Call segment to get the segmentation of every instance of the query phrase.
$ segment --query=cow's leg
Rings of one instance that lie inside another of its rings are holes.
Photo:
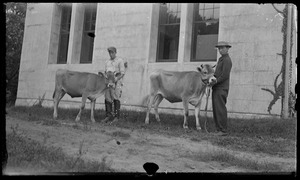
[[[95,123],[94,112],[96,99],[92,100],[91,101],[91,120],[94,124]]]
[[[54,108],[53,119],[57,119],[58,113],[57,114],[58,105],[60,101],[65,94],[65,91],[61,89],[62,90],[55,90],[53,96]]]
[[[154,99],[154,103],[153,101],[155,113],[155,117],[158,122],[160,122],[160,120],[158,112],[158,107],[162,100],[163,100],[163,96],[161,94],[157,94]]]
[[[199,122],[200,112],[201,100],[197,106],[195,106],[195,114],[196,124],[196,128],[197,130],[201,130],[201,127]]]
[[[147,106],[147,112],[145,120],[145,124],[149,124],[149,116],[152,106],[154,98],[154,95],[151,94],[148,98],[147,104],[148,108]]]
[[[86,93],[85,95],[84,93],[82,96],[82,104],[81,104],[79,112],[75,120],[76,122],[79,121],[80,121],[81,115],[82,112],[85,106],[86,101],[87,97]]]
[[[195,107],[195,114],[196,124],[196,128],[197,130],[201,130],[201,127],[199,122],[200,114],[200,109],[203,95],[205,94],[203,92],[200,96],[200,99],[198,103]]]
[[[181,100],[183,101],[184,115],[184,120],[183,127],[184,129],[188,129],[188,117],[189,113],[188,104],[188,100],[186,99]]]

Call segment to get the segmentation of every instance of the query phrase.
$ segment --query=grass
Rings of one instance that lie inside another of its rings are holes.
[[[195,120],[194,116],[189,116],[189,124],[190,130],[186,130],[182,129],[183,117],[180,115],[160,114],[161,122],[159,123],[156,121],[154,115],[150,114],[150,125],[145,125],[144,120],[145,116],[145,112],[136,112],[123,110],[121,113],[121,121],[115,126],[131,129],[142,129],[150,132],[167,134],[173,136],[185,137],[197,142],[208,140],[212,143],[224,147],[229,147],[238,150],[246,150],[250,152],[261,152],[273,155],[278,155],[286,157],[295,157],[296,135],[296,119],[269,119],[265,118],[259,119],[229,119],[228,126],[228,130],[231,136],[223,137],[216,137],[212,135],[201,132],[195,130]],[[36,106],[28,107],[17,106],[7,110],[10,116],[14,116],[31,121],[36,121],[41,120],[46,125],[57,124],[52,119],[53,108],[45,108]],[[78,112],[78,109],[59,109],[59,121],[74,121]],[[82,113],[81,121],[85,123],[90,121],[90,109],[85,109]],[[99,122],[106,117],[103,110],[97,110],[95,113],[96,122]],[[207,129],[211,132],[215,131],[214,123],[212,118],[208,118]]]
[[[81,156],[75,157],[69,157],[63,152],[61,148],[53,147],[47,147],[41,143],[30,139],[23,134],[17,133],[16,128],[18,127],[14,127],[14,131],[6,136],[8,158],[6,168],[7,171],[16,167],[23,169],[30,169],[35,170],[31,172],[41,172],[45,173],[56,172],[113,172],[113,169],[110,168],[111,164],[107,162],[104,157],[101,162],[89,161],[84,161]],[[79,155],[81,151],[79,148]]]
[[[128,133],[126,133],[122,131],[116,131],[110,134],[114,137],[116,137],[121,138],[125,140],[130,138],[130,134]]]
[[[254,119],[229,119],[228,126],[229,136],[221,137],[216,136],[195,130],[195,120],[194,116],[189,116],[189,130],[185,130],[182,128],[183,120],[183,116],[179,115],[160,114],[161,123],[156,122],[154,115],[150,114],[150,125],[145,125],[144,121],[146,113],[121,110],[121,120],[113,125],[118,127],[130,129],[141,129],[150,133],[157,133],[177,137],[183,137],[191,140],[195,142],[208,141],[215,145],[235,150],[238,150],[248,152],[263,153],[285,158],[296,158],[296,119],[272,119],[268,118]],[[8,115],[30,121],[41,121],[46,125],[54,126],[58,124],[52,120],[53,109],[36,106],[30,107],[23,107],[20,106],[7,109]],[[268,164],[262,164],[255,162],[246,160],[244,161],[233,157],[225,152],[214,153],[207,155],[211,160],[224,161],[230,160],[231,162],[246,166],[252,166],[253,169],[263,168],[272,170],[277,169],[276,165]],[[74,121],[78,112],[78,109],[58,109],[58,121]],[[90,109],[86,109],[82,112],[81,121],[88,124],[90,123]],[[102,110],[95,110],[95,118],[98,123],[105,118],[105,112]],[[116,131],[110,135],[126,139],[130,138],[130,134],[120,131]],[[215,131],[214,123],[212,118],[208,118],[207,128],[209,132]],[[202,121],[200,124],[203,125],[203,117],[201,117]]]
[[[237,157],[227,151],[223,150],[212,150],[214,151],[204,152],[199,152],[196,154],[185,154],[180,156],[185,157],[192,159],[197,159],[198,161],[207,162],[215,161],[219,162],[223,162],[230,165],[252,170],[262,172],[278,172],[282,171],[281,166],[278,164],[268,162],[264,161],[259,162],[259,161],[247,158],[243,158]]]

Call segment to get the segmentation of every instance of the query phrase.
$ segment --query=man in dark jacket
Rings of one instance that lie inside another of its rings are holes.
[[[213,116],[215,124],[217,131],[216,135],[223,135],[221,136],[227,135],[227,111],[226,104],[229,90],[230,74],[232,66],[232,62],[231,59],[228,54],[228,51],[231,46],[226,42],[222,41],[220,41],[216,46],[218,49],[221,56],[218,61],[217,63],[215,72],[213,77],[209,79],[209,83],[212,87],[212,100]]]

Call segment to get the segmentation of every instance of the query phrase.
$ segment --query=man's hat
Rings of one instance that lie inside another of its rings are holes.
[[[116,48],[114,47],[110,47],[106,50],[116,52]]]
[[[229,43],[224,41],[222,41],[218,42],[218,44],[214,47],[218,47],[216,48],[221,47],[227,47],[231,48],[231,44],[230,46]]]

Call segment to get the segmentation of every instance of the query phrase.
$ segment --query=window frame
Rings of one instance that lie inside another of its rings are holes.
[[[191,45],[190,54],[191,52],[190,58],[190,62],[195,62],[212,61],[216,61],[217,59],[218,58],[208,59],[198,59],[195,57],[194,59],[194,51],[197,51],[196,47],[197,41],[194,37],[195,37],[195,28],[196,24],[207,23],[218,23],[218,31],[217,35],[219,39],[219,31],[220,13],[220,3],[198,3],[194,3],[193,10],[192,30],[191,41]],[[204,13],[202,13],[202,17],[206,17],[205,16],[204,12],[207,10],[213,10],[213,17],[212,19],[196,20],[196,15],[200,10]],[[205,5],[208,5],[206,4],[210,4],[214,5],[210,8],[205,9]],[[215,17],[214,11],[216,10],[214,9],[218,9],[218,17]],[[204,4],[204,7],[200,9],[201,8],[195,9],[197,8],[197,4],[199,4],[198,7],[201,4]],[[217,56],[217,52],[216,50],[216,54]],[[196,11],[197,10],[198,10],[198,12]],[[215,6],[216,5],[218,6]]]
[[[158,28],[158,32],[157,45],[156,62],[178,62],[179,43],[180,39],[180,30],[181,12],[182,12],[181,8],[181,3],[172,3],[177,5],[176,11],[170,11],[169,8],[171,3],[164,3],[160,3],[159,7],[159,11]],[[161,35],[160,30],[163,28],[165,28],[169,26],[179,26],[178,35],[178,40],[176,44],[177,48],[177,53],[176,57],[178,58],[167,59],[159,58],[160,54],[160,48],[161,46],[160,41]],[[161,9],[163,4],[166,4],[167,6],[167,19],[166,23],[162,23]],[[176,22],[170,23],[170,14],[178,14],[179,16],[179,21],[178,23],[176,19]]]
[[[96,26],[97,8],[97,3],[92,3],[94,4],[88,3],[86,4],[84,4],[84,18],[83,23],[82,36],[80,52],[80,56],[79,63],[82,64],[88,64],[92,63],[93,59],[94,43],[94,37],[91,37],[87,35],[90,33],[95,33]],[[88,41],[93,41],[88,43],[91,46],[89,50],[89,53],[86,58],[83,57],[83,53],[82,53],[85,47],[84,44],[84,38],[87,37],[91,39]],[[89,19],[87,19],[87,17],[89,14]],[[91,5],[95,5],[93,6],[91,8]],[[88,25],[88,29],[87,27]]]
[[[59,34],[58,46],[57,59],[57,64],[67,64],[68,53],[69,49],[70,33],[71,22],[72,14],[72,4],[68,3],[64,3],[60,5],[61,9],[61,18]],[[62,52],[63,48],[61,47],[62,45],[62,36],[67,36],[65,51],[66,52]],[[67,15],[66,21],[65,19],[66,24],[62,24],[64,23],[64,11],[66,11]],[[64,57],[65,55],[65,59],[61,59],[63,55]],[[62,28],[66,25],[67,29]]]

